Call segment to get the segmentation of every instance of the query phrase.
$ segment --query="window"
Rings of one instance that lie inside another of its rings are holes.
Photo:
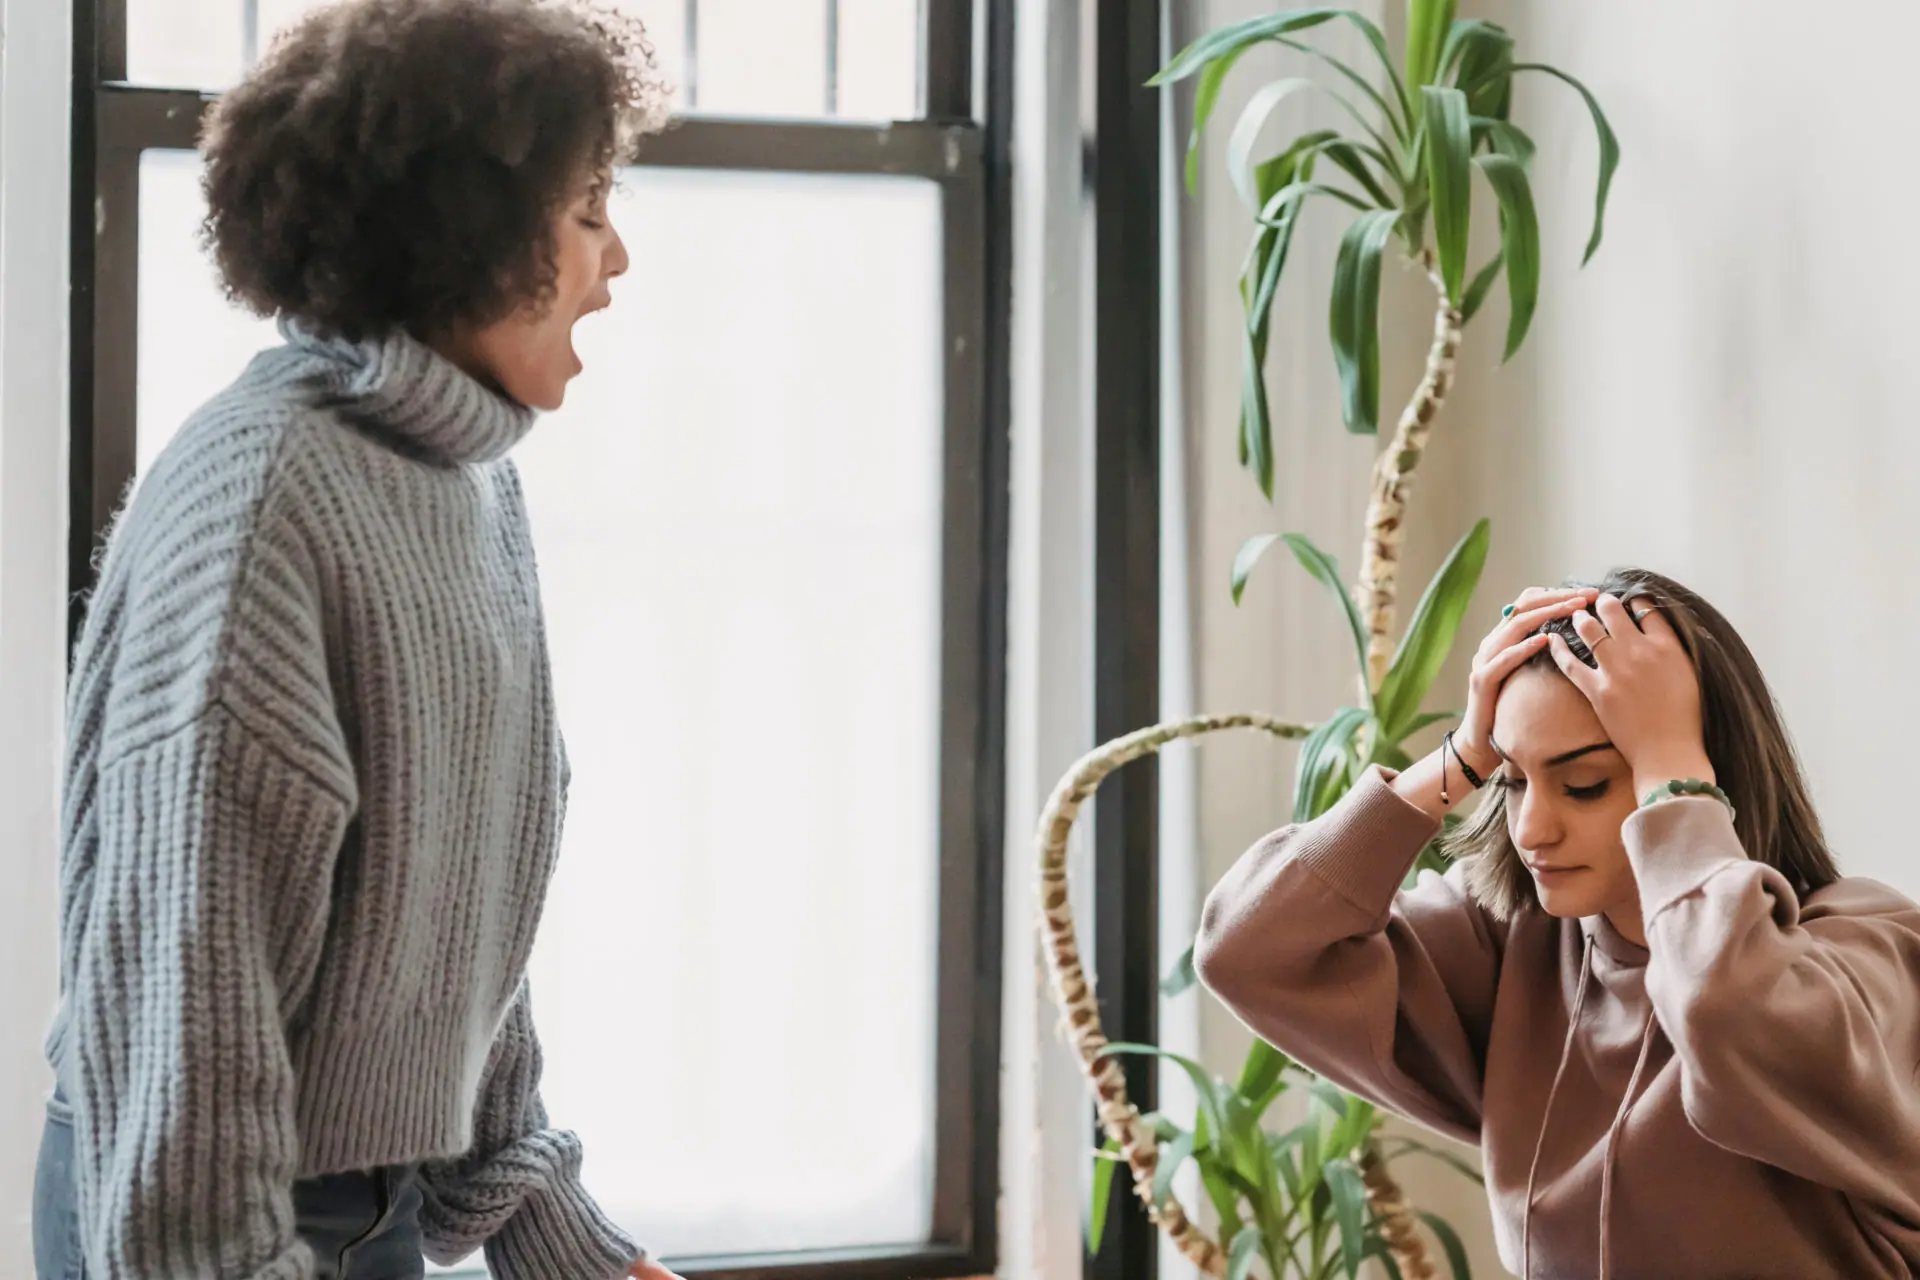
[[[994,1268],[1005,459],[1005,202],[1001,106],[973,106],[975,28],[995,95],[1010,1],[624,0],[649,25],[684,118],[621,177],[614,208],[635,260],[612,309],[581,325],[586,373],[518,452],[541,557],[558,697],[575,773],[566,844],[531,967],[554,1121],[584,1134],[589,1184],[608,1211],[690,1276],[886,1279],[984,1274]],[[78,590],[119,497],[190,412],[278,336],[225,301],[196,239],[203,208],[194,143],[205,106],[309,0],[77,0],[71,584]]]

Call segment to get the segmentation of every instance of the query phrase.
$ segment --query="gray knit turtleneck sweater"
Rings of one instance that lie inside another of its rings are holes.
[[[88,1270],[98,1280],[308,1280],[314,1263],[296,1234],[290,1187],[300,1177],[423,1161],[428,1255],[448,1262],[482,1245],[499,1280],[599,1280],[624,1274],[640,1253],[581,1190],[578,1140],[546,1126],[524,970],[560,838],[567,765],[555,721],[535,566],[518,477],[506,455],[533,419],[405,335],[356,346],[285,328],[286,346],[260,354],[238,382],[193,416],[144,478],[109,543],[71,680],[63,832],[61,1005],[48,1052],[75,1109],[81,1222]]]

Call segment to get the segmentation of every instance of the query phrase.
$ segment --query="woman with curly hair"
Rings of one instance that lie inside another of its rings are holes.
[[[279,322],[284,339],[191,418],[144,478],[108,541],[70,686],[61,887],[63,1000],[47,1048],[57,1078],[35,1191],[36,1264],[42,1280],[216,1277],[256,1280],[394,1280],[483,1248],[497,1280],[667,1278],[582,1189],[578,1140],[547,1125],[525,969],[560,838],[568,771],[554,708],[535,566],[512,450],[581,370],[570,333],[629,264],[605,207],[613,172],[661,109],[650,52],[637,23],[554,0],[356,0],[309,16],[215,110],[206,138],[207,239],[230,296]]]

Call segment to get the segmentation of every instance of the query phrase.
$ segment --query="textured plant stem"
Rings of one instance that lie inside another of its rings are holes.
[[[1399,419],[1395,434],[1374,464],[1359,578],[1355,588],[1355,600],[1367,632],[1368,656],[1366,678],[1369,688],[1378,691],[1392,658],[1400,556],[1411,476],[1421,460],[1428,436],[1453,384],[1464,318],[1449,300],[1444,282],[1435,272],[1430,249],[1419,258],[1438,294],[1432,339],[1423,376]]]
[[[1438,1280],[1438,1271],[1429,1258],[1414,1215],[1401,1188],[1388,1169],[1386,1161],[1377,1148],[1370,1144],[1361,1158],[1361,1170],[1369,1201],[1380,1221],[1381,1232],[1404,1280]]]
[[[1200,1231],[1173,1198],[1156,1205],[1153,1188],[1158,1156],[1157,1140],[1129,1096],[1120,1062],[1102,1052],[1110,1044],[1103,1031],[1094,990],[1080,958],[1067,877],[1067,854],[1073,821],[1107,776],[1124,765],[1159,751],[1167,743],[1233,728],[1255,728],[1288,740],[1307,737],[1313,726],[1250,713],[1200,716],[1143,729],[1102,745],[1082,758],[1059,782],[1041,815],[1036,836],[1039,857],[1038,888],[1046,954],[1066,1032],[1094,1094],[1100,1123],[1127,1163],[1135,1192],[1153,1221],[1206,1276],[1225,1276],[1227,1251]],[[1370,1201],[1402,1269],[1403,1280],[1436,1280],[1402,1193],[1371,1146],[1362,1156],[1362,1169]]]

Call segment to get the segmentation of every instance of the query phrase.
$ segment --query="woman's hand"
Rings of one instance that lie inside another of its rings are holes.
[[[1485,638],[1475,655],[1469,681],[1467,704],[1460,726],[1454,733],[1453,743],[1461,758],[1483,778],[1490,778],[1502,761],[1493,745],[1492,731],[1498,694],[1506,679],[1546,647],[1545,637],[1535,634],[1545,623],[1584,611],[1598,593],[1590,587],[1547,590],[1535,588],[1522,593]]]
[[[1574,628],[1592,652],[1598,667],[1588,667],[1558,635],[1551,642],[1553,655],[1562,672],[1588,698],[1609,738],[1633,770],[1637,795],[1672,779],[1696,778],[1709,782],[1716,780],[1704,746],[1700,685],[1697,670],[1669,623],[1656,610],[1641,604],[1635,616],[1615,595],[1600,595],[1595,606],[1599,617],[1583,614],[1574,617]]]
[[[632,1280],[683,1280],[679,1276],[656,1263],[644,1260],[635,1264],[629,1274]]]

